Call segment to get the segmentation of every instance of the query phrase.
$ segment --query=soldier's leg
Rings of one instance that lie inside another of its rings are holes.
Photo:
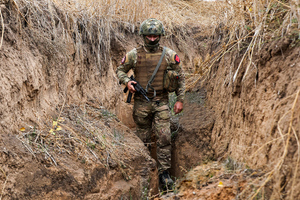
[[[170,114],[169,109],[168,102],[169,101],[165,100],[159,103],[159,105],[157,105],[155,110],[156,110],[154,118],[154,123],[153,128],[157,138],[157,151],[158,167],[159,173],[160,173],[167,170],[172,167],[171,166],[171,141],[170,120]]]
[[[152,121],[151,112],[151,108],[150,104],[144,101],[139,100],[135,100],[133,110],[133,118],[136,124],[136,134],[145,144],[149,149],[150,151],[151,137]]]

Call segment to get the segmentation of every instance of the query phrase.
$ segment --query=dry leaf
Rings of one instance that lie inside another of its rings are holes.
[[[56,131],[62,130],[62,127],[61,126],[57,126]]]

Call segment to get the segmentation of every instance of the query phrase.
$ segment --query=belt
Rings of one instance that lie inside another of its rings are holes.
[[[154,93],[152,92],[147,93],[147,97],[151,99],[149,100],[156,101],[162,99],[168,99],[168,92],[164,90],[160,90],[162,91],[156,91],[156,97],[152,99],[150,98],[153,97]],[[141,94],[137,93],[135,93],[134,98],[139,99],[144,99],[146,100]]]

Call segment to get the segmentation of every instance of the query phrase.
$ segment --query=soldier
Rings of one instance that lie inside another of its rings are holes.
[[[131,93],[135,93],[134,98],[133,117],[136,124],[136,134],[146,145],[151,143],[151,131],[153,130],[157,139],[156,143],[157,147],[157,161],[160,184],[165,188],[171,188],[175,182],[170,178],[168,170],[171,166],[171,142],[170,119],[170,113],[168,103],[168,92],[176,91],[177,101],[174,106],[175,115],[181,112],[183,108],[183,104],[185,87],[185,80],[180,60],[176,52],[168,48],[159,46],[160,37],[165,35],[165,31],[162,23],[158,19],[151,18],[144,21],[140,26],[139,35],[143,36],[144,45],[135,48],[126,54],[116,72],[119,79],[128,89]],[[136,81],[147,91],[147,96],[151,99],[149,103],[141,94],[137,93],[134,87],[136,82],[131,80],[127,75],[129,69],[133,69]],[[173,85],[169,83],[175,83]]]

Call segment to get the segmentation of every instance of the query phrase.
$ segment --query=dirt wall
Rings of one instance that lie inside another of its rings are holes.
[[[276,199],[279,198],[277,191],[281,188],[282,196],[288,196],[292,199],[297,196],[299,196],[298,192],[294,192],[293,197],[289,196],[293,187],[298,188],[296,184],[292,185],[293,174],[298,181],[299,179],[299,171],[293,167],[297,165],[298,147],[297,142],[300,132],[299,126],[300,101],[297,100],[299,93],[299,77],[300,73],[299,58],[299,42],[292,38],[283,38],[265,43],[260,53],[256,56],[247,73],[245,64],[238,72],[234,82],[233,77],[238,67],[240,55],[228,55],[214,68],[212,72],[215,76],[208,85],[207,90],[211,108],[215,111],[216,121],[212,134],[212,140],[215,151],[218,158],[222,157],[225,158],[229,156],[254,168],[261,168],[267,171],[271,171],[275,169],[276,174],[272,180],[274,184],[272,198]]]
[[[122,91],[115,74],[114,57],[125,48],[115,40],[111,40],[111,46],[119,50],[111,54],[106,63],[104,58],[98,58],[93,42],[86,39],[84,31],[81,29],[80,44],[72,32],[63,32],[68,29],[60,10],[54,7],[52,15],[42,10],[34,10],[34,5],[18,2],[20,7],[13,1],[0,1],[0,7],[5,27],[0,29],[3,34],[3,41],[0,52],[0,156],[1,170],[0,175],[1,199],[112,199],[119,198],[128,199],[132,198],[138,199],[157,192],[157,175],[154,161],[149,157],[143,144],[129,129],[121,125],[120,121],[114,114],[120,107],[123,101],[121,97]],[[53,16],[61,16],[60,20],[55,21],[54,26],[50,23]],[[34,14],[45,14],[39,19],[35,18]],[[123,57],[118,56],[118,60]]]
[[[204,161],[208,156],[219,161],[224,161],[229,158],[235,160],[236,164],[248,168],[263,170],[266,174],[259,184],[265,186],[265,198],[272,199],[296,199],[300,194],[296,188],[299,188],[299,171],[298,167],[299,159],[299,119],[300,107],[299,94],[300,84],[299,80],[300,70],[299,62],[300,56],[299,40],[294,36],[267,41],[263,45],[261,51],[255,53],[247,72],[248,60],[244,61],[239,69],[238,67],[242,59],[244,51],[233,51],[228,53],[217,63],[211,68],[208,80],[187,92],[187,96],[193,96],[194,100],[187,98],[185,105],[185,115],[180,118],[182,128],[175,142],[178,164],[175,168],[176,174],[182,174],[182,168],[187,169]],[[207,53],[215,51],[217,42],[212,39],[209,44],[207,49],[199,53],[204,59]]]
[[[101,105],[113,110],[114,106],[118,100],[119,96],[114,94],[119,93],[115,76],[112,67],[109,63],[105,65],[105,72],[101,72],[94,56],[87,45],[81,49],[84,54],[84,60],[75,59],[80,53],[69,36],[66,36],[62,42],[60,38],[54,38],[51,41],[51,35],[30,27],[22,27],[22,22],[19,15],[14,12],[14,5],[10,4],[6,4],[2,10],[5,25],[3,45],[0,53],[1,63],[1,123],[3,130],[7,130],[11,131],[20,127],[21,122],[27,123],[30,121],[35,122],[46,113],[50,113],[55,110],[58,104],[84,103],[86,101],[92,99]],[[35,33],[35,31],[40,31],[40,33]],[[106,81],[107,79],[116,81]]]

